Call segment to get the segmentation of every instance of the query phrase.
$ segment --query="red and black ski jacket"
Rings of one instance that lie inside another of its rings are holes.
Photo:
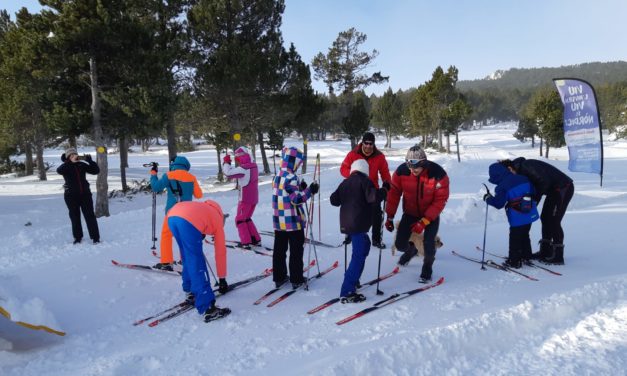
[[[432,222],[438,217],[446,205],[449,195],[449,179],[443,168],[435,162],[428,161],[420,175],[414,176],[406,164],[404,163],[399,166],[395,172],[392,178],[391,188],[387,196],[386,214],[389,218],[393,218],[396,212],[402,195],[403,199],[403,213],[419,218],[423,217]]]
[[[377,189],[379,188],[379,173],[383,182],[390,182],[391,178],[387,161],[384,154],[375,147],[374,146],[373,153],[368,156],[364,155],[362,151],[362,143],[359,143],[355,148],[348,153],[341,165],[340,170],[341,175],[346,178],[350,177],[351,166],[354,161],[358,159],[365,159],[369,166],[369,178]]]

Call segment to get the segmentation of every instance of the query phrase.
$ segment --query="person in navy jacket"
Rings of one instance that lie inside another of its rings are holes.
[[[79,158],[76,149],[70,147],[61,157],[63,164],[57,168],[57,173],[63,176],[65,182],[64,187],[64,199],[68,209],[70,218],[72,225],[72,232],[74,239],[74,244],[80,243],[83,237],[83,233],[80,214],[82,212],[85,219],[90,237],[95,245],[100,242],[100,235],[96,217],[94,212],[92,196],[86,177],[86,173],[95,175],[101,172],[96,162],[94,162],[89,154]]]
[[[530,260],[532,256],[529,233],[533,222],[539,219],[536,202],[533,198],[535,194],[533,186],[527,177],[511,173],[502,163],[497,162],[490,165],[489,170],[489,182],[496,185],[494,197],[489,191],[482,197],[486,203],[498,209],[504,208],[510,225],[509,242],[509,255],[503,265],[512,268],[521,268],[523,260]]]
[[[371,244],[368,233],[372,224],[373,203],[385,199],[390,183],[384,182],[384,187],[377,190],[368,176],[369,170],[368,163],[363,159],[357,159],[352,163],[350,176],[342,181],[330,197],[330,203],[334,206],[340,206],[340,231],[350,237],[352,245],[352,254],[350,263],[346,271],[340,294],[342,303],[357,303],[366,300],[364,295],[356,292],[357,286],[364,269],[366,259],[371,248]]]

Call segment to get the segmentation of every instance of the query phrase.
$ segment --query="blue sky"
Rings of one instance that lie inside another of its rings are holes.
[[[293,42],[305,62],[309,63],[318,52],[326,52],[341,31],[354,27],[368,36],[363,50],[377,49],[379,54],[370,71],[380,71],[391,78],[388,84],[370,86],[365,92],[380,94],[390,86],[394,90],[415,87],[429,80],[434,69],[439,65],[445,68],[454,64],[459,70],[459,78],[463,80],[482,78],[499,69],[541,67],[551,67],[597,61],[627,60],[627,50],[624,39],[627,34],[624,28],[627,0],[527,0],[521,1],[505,0],[287,0],[282,29],[286,44]],[[23,5],[35,12],[40,8],[37,0],[2,0],[0,7],[13,13]],[[320,82],[313,82],[317,91],[326,92],[326,87]]]

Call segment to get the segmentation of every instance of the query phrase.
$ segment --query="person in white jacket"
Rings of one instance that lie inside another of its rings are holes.
[[[247,148],[242,146],[235,150],[234,156],[236,167],[232,167],[229,153],[223,158],[223,166],[224,174],[230,179],[237,179],[238,183],[239,194],[237,212],[235,219],[240,241],[242,247],[248,248],[252,245],[256,245],[261,242],[261,238],[255,225],[251,219],[258,201],[258,166],[252,159],[250,152]]]

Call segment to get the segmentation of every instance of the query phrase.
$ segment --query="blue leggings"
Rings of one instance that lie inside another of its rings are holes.
[[[361,276],[364,269],[366,257],[368,256],[371,247],[371,243],[367,233],[356,233],[350,235],[352,243],[352,251],[351,260],[345,273],[340,296],[344,297],[356,291],[356,286]]]
[[[202,315],[215,301],[215,296],[211,286],[202,245],[203,238],[201,232],[185,219],[178,217],[170,217],[168,220],[168,225],[179,246],[183,263],[182,279],[183,281],[182,286],[184,291],[193,293],[195,298],[195,306],[198,312]]]

